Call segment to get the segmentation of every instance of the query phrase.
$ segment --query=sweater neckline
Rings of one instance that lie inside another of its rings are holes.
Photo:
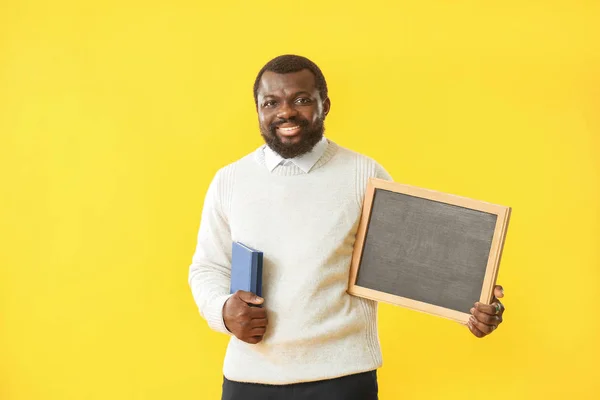
[[[328,139],[328,145],[324,153],[308,173],[309,174],[317,170],[331,160],[339,148],[336,143]],[[308,174],[292,162],[288,165],[280,165],[270,172],[273,175],[290,176]],[[263,145],[254,152],[254,158],[256,162],[268,172],[268,170],[265,161],[265,154],[264,149],[266,145]]]

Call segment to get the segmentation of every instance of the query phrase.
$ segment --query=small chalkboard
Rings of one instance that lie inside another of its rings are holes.
[[[476,301],[489,304],[492,299],[501,255],[511,211],[509,207],[502,206],[449,194],[388,181],[372,178],[368,184],[353,254],[349,280],[348,292],[353,295],[393,304],[466,323],[471,315],[470,310]]]

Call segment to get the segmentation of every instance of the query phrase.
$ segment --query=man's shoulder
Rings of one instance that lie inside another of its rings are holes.
[[[246,168],[250,165],[257,165],[257,153],[263,151],[263,145],[249,153],[234,161],[228,163],[218,169],[217,175],[229,175],[233,173],[237,169],[242,168]]]
[[[336,143],[338,150],[338,154],[343,157],[347,157],[352,159],[357,162],[375,166],[380,166],[380,164],[373,158],[365,154],[340,145]]]
[[[388,180],[392,180],[391,176],[382,165],[373,158],[365,154],[343,147],[338,144],[338,153],[342,157],[344,157],[348,160],[353,160],[356,166],[356,170],[359,175],[363,175],[367,178],[372,177]]]

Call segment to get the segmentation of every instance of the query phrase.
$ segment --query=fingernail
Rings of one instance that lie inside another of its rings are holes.
[[[470,321],[473,326],[474,324],[475,326],[476,322],[473,316],[472,318],[471,316]]]
[[[477,307],[481,304],[478,302],[476,302],[475,305]]]
[[[475,310],[475,308],[471,308],[470,310],[471,314],[473,314]]]

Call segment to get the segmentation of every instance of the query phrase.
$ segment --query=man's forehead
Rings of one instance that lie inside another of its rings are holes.
[[[271,71],[265,71],[261,77],[261,79],[258,91],[260,95],[264,96],[271,93],[282,91],[305,91],[312,92],[316,89],[315,78],[312,72],[308,69],[304,69],[296,72],[281,74]]]

